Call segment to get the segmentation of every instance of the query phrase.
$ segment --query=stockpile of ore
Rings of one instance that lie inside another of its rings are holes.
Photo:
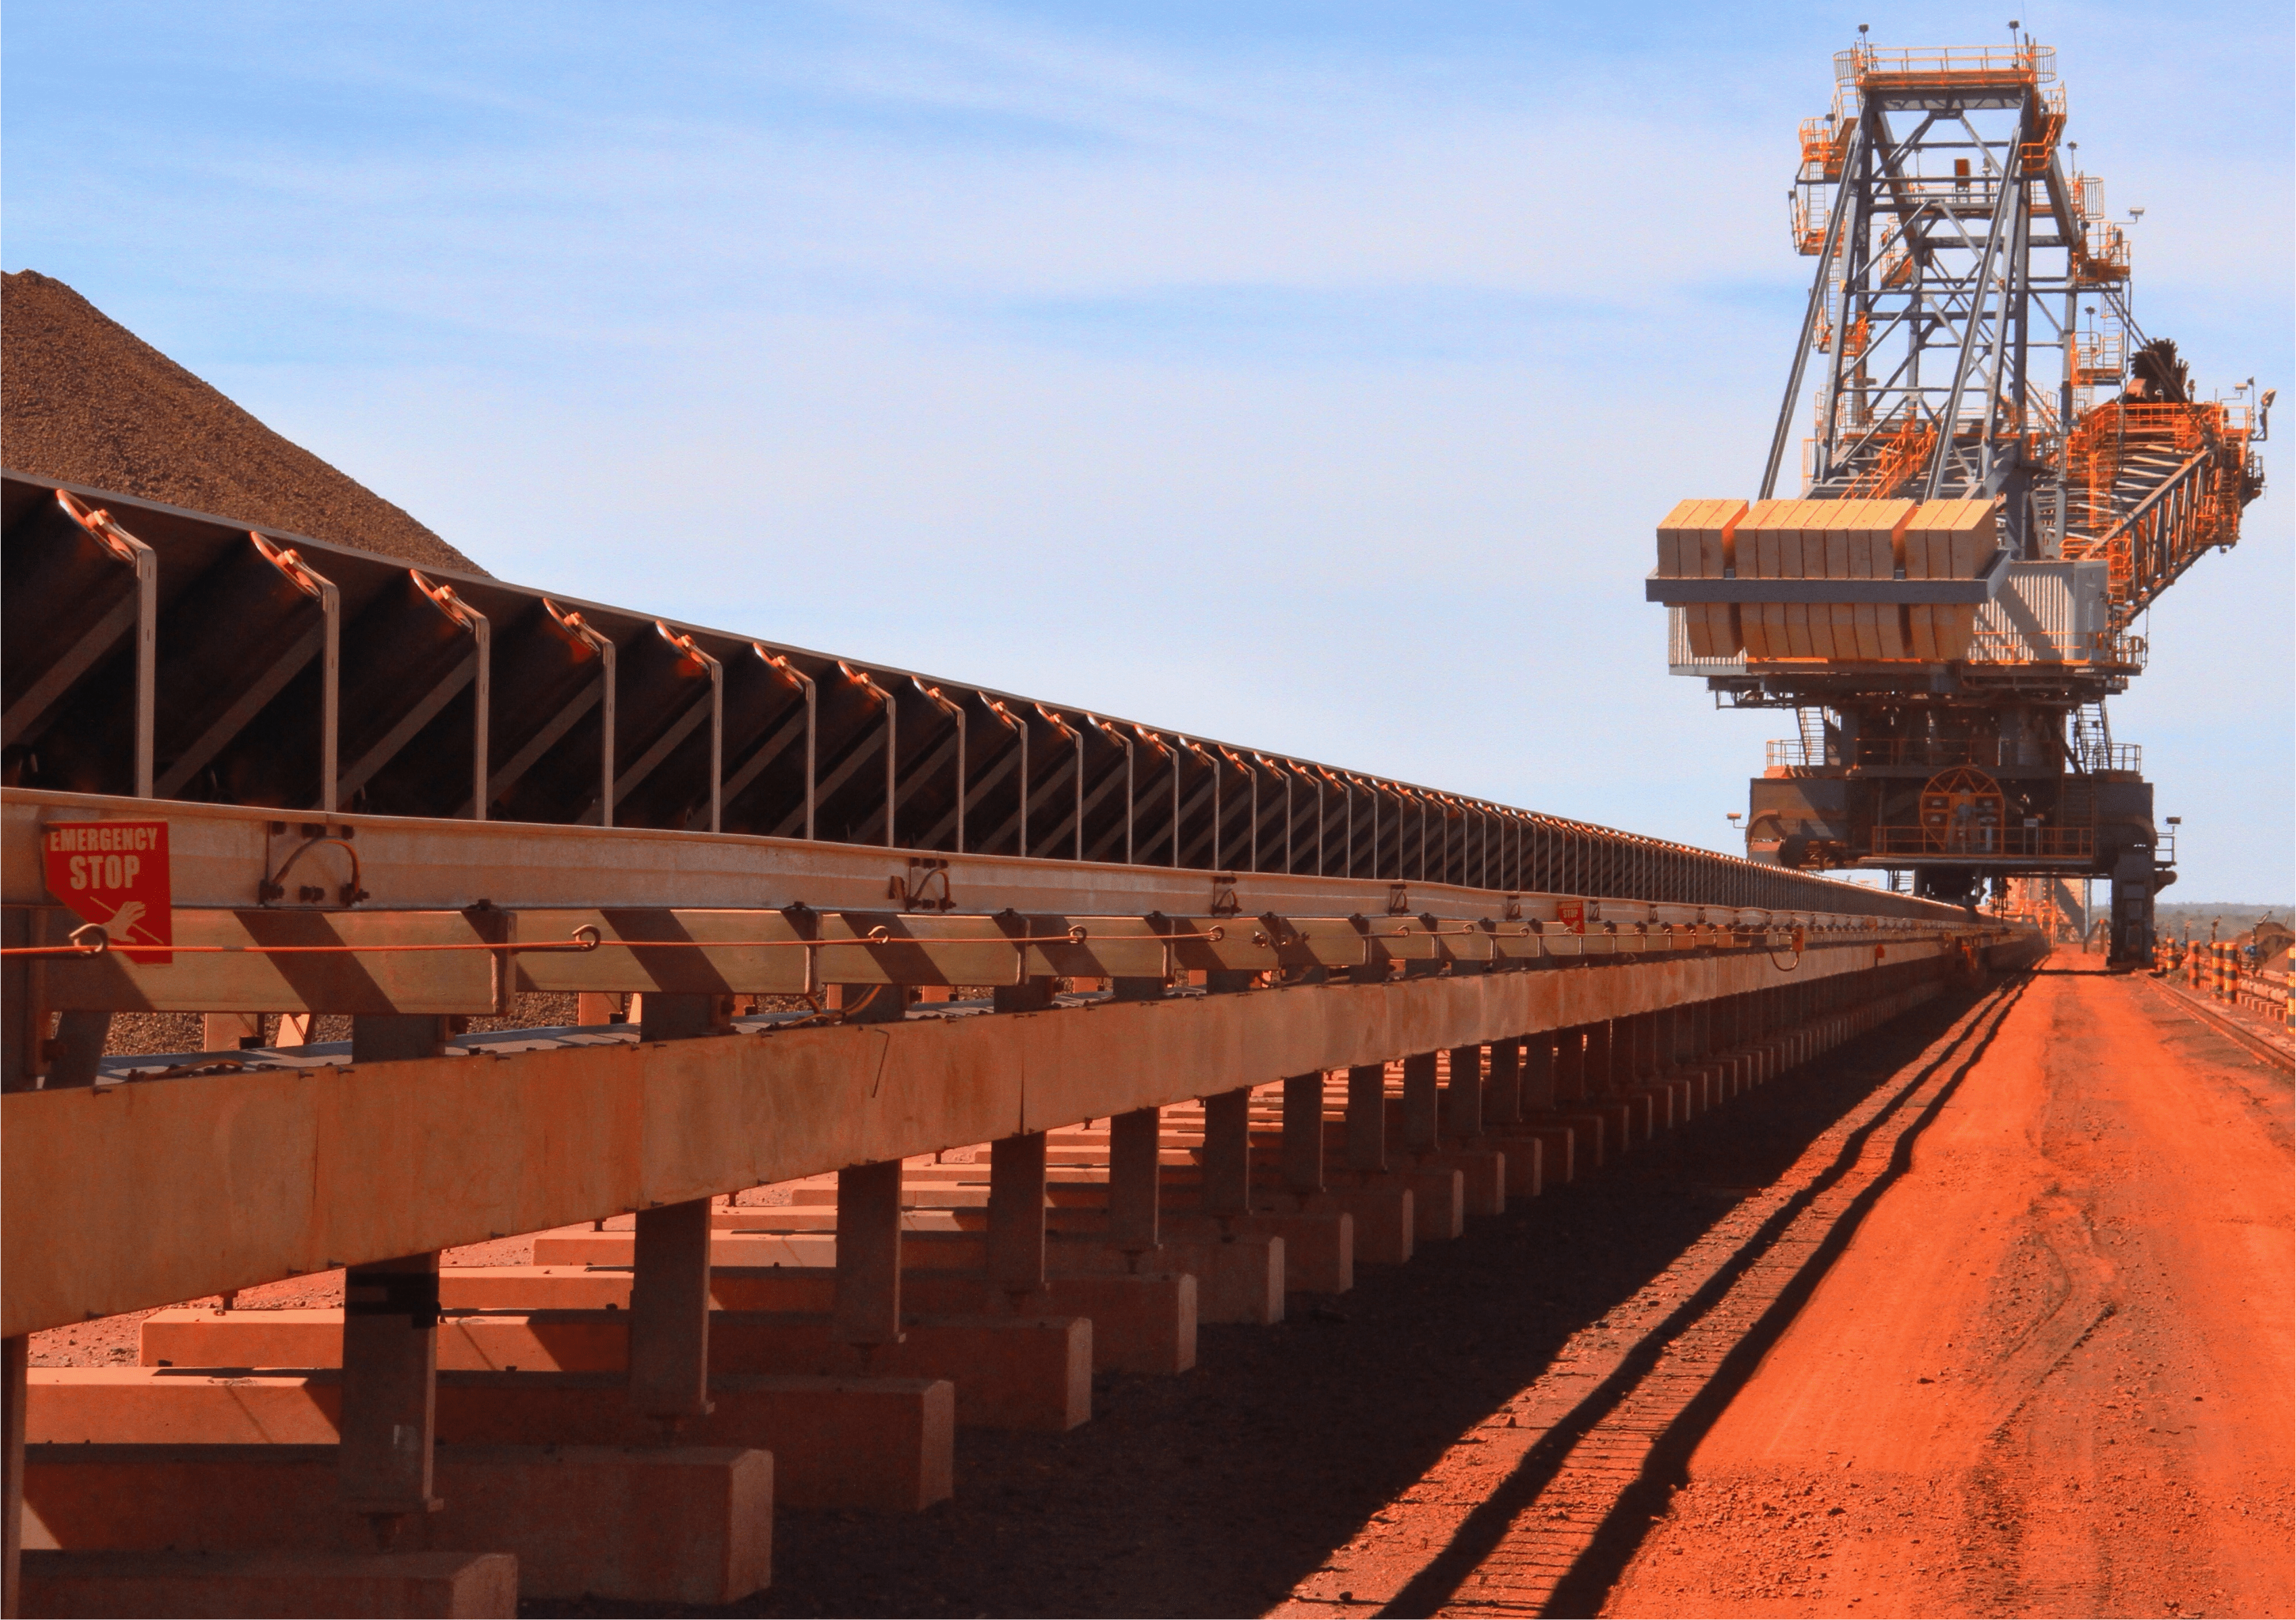
[[[0,276],[0,458],[11,471],[130,495],[376,552],[422,566],[485,572],[414,518],[266,426],[216,390],[114,322],[60,281],[27,270]]]
[[[12,472],[129,495],[376,552],[421,566],[486,572],[406,513],[272,430],[216,390],[114,322],[62,282],[27,270],[0,276],[0,463]],[[202,1045],[200,1018],[191,1014],[143,1014],[115,1016],[106,1049],[117,1054],[196,1050]],[[521,1007],[513,1024],[571,1019],[571,997],[565,1007]],[[346,1038],[348,1019],[327,1017],[312,1033],[316,1039]],[[277,1017],[266,1017],[266,1036],[277,1036]]]

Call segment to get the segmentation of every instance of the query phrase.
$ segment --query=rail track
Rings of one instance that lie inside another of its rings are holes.
[[[2146,974],[2144,979],[2180,1008],[2259,1057],[2283,1067],[2296,1067],[2296,1051],[2251,1028],[2207,1000],[2162,977]]]

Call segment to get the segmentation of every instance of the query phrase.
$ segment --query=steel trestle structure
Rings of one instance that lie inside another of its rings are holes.
[[[915,1512],[955,1492],[957,1422],[1066,1430],[1090,1417],[1095,1370],[1185,1371],[1199,1320],[1280,1321],[1290,1290],[1346,1291],[1354,1273],[1620,1155],[1989,971],[2028,966],[2047,942],[2021,921],[961,683],[386,558],[101,491],[0,474],[5,781],[0,781],[0,1328],[8,1425],[0,1518],[45,1526],[44,1582],[165,1575],[194,1583],[201,1612],[250,1612],[247,1587],[291,1566],[313,1612],[374,1612],[379,1548],[413,1548],[492,1591],[488,1614],[527,1598],[721,1605],[767,1583],[775,1506]],[[29,1368],[31,1334],[217,1295],[225,1308],[160,1312],[139,1327],[139,1366]],[[200,1052],[106,1053],[122,1015],[201,1014]],[[340,1309],[240,1311],[238,1289],[340,1269]],[[443,1251],[525,1234],[534,1265],[440,1267]],[[9,1541],[5,1613],[19,1613],[20,1546]],[[732,1195],[793,1181],[770,1213]]]
[[[330,1592],[373,1576],[341,1540],[516,1553],[524,1593],[727,1602],[765,1583],[774,1504],[915,1511],[955,1490],[954,1426],[989,1398],[1087,1419],[1095,1366],[1191,1365],[1200,1285],[1228,1320],[1280,1320],[1286,1290],[1349,1287],[1359,1211],[1365,1259],[1408,1257],[1417,1186],[1433,1231],[1466,1196],[1439,1149],[1468,1141],[1479,1211],[1593,1165],[2044,942],[2017,922],[898,670],[386,560],[110,495],[5,481],[7,784],[0,785],[0,1169],[8,1517],[35,1507],[62,1548],[283,1546]],[[29,1369],[29,1334],[342,1267],[340,1312],[161,1312],[142,1331],[143,1367]],[[964,1229],[910,1229],[928,1161],[986,1155],[985,1273],[944,1270]],[[1385,1119],[1390,1065],[1406,1090],[1394,1174],[1324,1170],[1327,1081],[1345,1070],[1353,1143]],[[1082,1188],[1046,1143],[1106,1120],[1105,1239],[1046,1224]],[[72,885],[93,870],[116,892],[165,848],[166,949]],[[836,1204],[779,1207],[794,1237],[720,1230],[741,1189],[809,1179]],[[200,1013],[201,1052],[106,1057],[116,1018]],[[441,1251],[550,1228],[529,1269],[439,1268]],[[257,1371],[207,1374],[168,1335],[189,1332]],[[42,1580],[107,1579],[120,1565],[38,1553]],[[512,1366],[445,1360],[543,1326]],[[208,1604],[248,1569],[201,1554]],[[537,995],[573,1007],[572,1024],[530,1027]],[[157,1465],[169,1483],[122,1493],[119,1480]],[[292,1478],[292,1509],[243,1506]],[[1158,1214],[1171,1157],[1191,1184]],[[758,1244],[813,1260],[750,1268]],[[312,1040],[318,1017],[344,1019],[349,1040]],[[553,1266],[545,1242],[604,1257]]]

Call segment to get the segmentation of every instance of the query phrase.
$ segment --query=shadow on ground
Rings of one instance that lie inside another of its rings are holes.
[[[1633,1295],[1744,1196],[1784,1172],[1829,1124],[1935,1040],[1975,998],[1950,993],[1576,1184],[1499,1218],[1472,1221],[1462,1240],[1429,1246],[1406,1267],[1361,1267],[1347,1296],[1292,1296],[1292,1320],[1275,1328],[1205,1327],[1195,1371],[1175,1379],[1104,1376],[1095,1382],[1095,1419],[1065,1436],[959,1431],[956,1499],[915,1517],[785,1512],[777,1517],[774,1588],[724,1610],[529,1603],[525,1615],[934,1616],[1229,1616],[1263,1613],[1430,1466],[1457,1436],[1538,1377],[1564,1339]]]

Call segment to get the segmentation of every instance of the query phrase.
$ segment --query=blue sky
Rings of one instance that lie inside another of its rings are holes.
[[[2005,40],[2001,8],[1239,5],[116,4],[11,0],[0,65],[0,263],[53,274],[274,425],[405,506],[502,576],[1718,847],[1782,715],[1718,715],[1700,684],[1664,674],[1661,613],[1639,600],[1652,523],[1678,497],[1751,493],[1807,284],[1784,219],[1795,121],[1825,108],[1833,53],[1866,21],[1889,44]],[[2082,158],[2135,227],[2139,318],[2179,342],[2205,386],[2292,383],[2292,48],[2288,7],[2050,6],[2020,16],[2058,52]],[[2117,736],[2143,744],[2162,812],[2185,816],[2183,899],[2287,900],[2292,877],[2291,414],[2238,551],[2205,560],[2151,615],[2154,666],[2113,709]]]

